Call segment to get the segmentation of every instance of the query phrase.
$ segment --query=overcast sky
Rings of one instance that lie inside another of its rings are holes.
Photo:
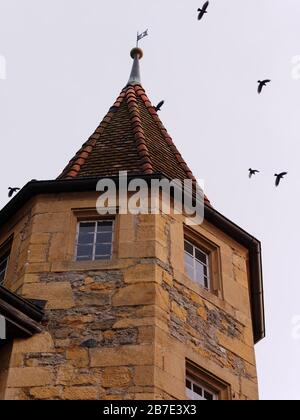
[[[153,104],[162,99],[166,101],[161,117],[175,143],[196,175],[205,179],[207,195],[217,209],[262,241],[267,331],[267,338],[256,347],[261,398],[266,399],[300,399],[300,340],[293,330],[293,319],[300,314],[299,246],[299,216],[300,212],[299,183],[300,78],[292,78],[292,58],[300,55],[300,0],[211,0],[209,12],[201,22],[197,21],[197,10],[203,0],[122,0],[111,2],[96,0],[0,0],[0,79],[4,58],[7,65],[7,80],[0,80],[0,138],[1,151],[0,208],[7,204],[7,186],[22,186],[32,179],[54,179],[82,144],[94,130],[127,81],[132,62],[128,54],[135,41],[136,32],[149,28],[149,36],[141,42],[145,55],[141,63],[143,84]],[[286,170],[290,173],[278,190],[274,186],[274,172]],[[256,91],[256,81],[263,78],[269,78],[273,80],[260,97]],[[260,168],[261,174],[250,181],[247,176],[248,167]]]

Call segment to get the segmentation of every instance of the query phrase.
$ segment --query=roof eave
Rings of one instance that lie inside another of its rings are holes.
[[[0,313],[6,320],[8,327],[14,331],[13,337],[7,337],[10,338],[16,338],[20,336],[30,337],[31,336],[42,331],[42,327],[40,323],[43,319],[44,313],[40,308],[28,300],[23,298],[4,287],[5,286],[0,285]]]

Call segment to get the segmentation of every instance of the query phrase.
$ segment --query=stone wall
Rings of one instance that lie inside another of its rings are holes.
[[[26,297],[47,300],[43,333],[27,340],[18,340],[13,343],[8,372],[0,378],[6,399],[185,399],[185,364],[188,359],[231,385],[232,399],[256,399],[258,395],[249,298],[247,264],[247,250],[206,222],[195,230],[217,246],[220,257],[220,287],[218,293],[211,293],[199,287],[184,274],[183,247],[184,229],[182,216],[140,216],[122,215],[116,217],[116,233],[113,260],[100,262],[74,262],[77,214],[80,210],[87,213],[95,206],[95,194],[88,193],[51,196],[42,196],[28,204],[0,234],[0,243],[14,231],[15,237],[7,281],[7,286]]]

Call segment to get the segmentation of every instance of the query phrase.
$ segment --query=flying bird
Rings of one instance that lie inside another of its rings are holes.
[[[255,175],[261,171],[257,170],[254,170],[250,168],[249,169],[249,178],[250,178],[254,175]]]
[[[9,187],[8,190],[9,190],[8,197],[11,198],[16,192],[20,190],[20,188],[13,187]]]
[[[164,105],[165,101],[163,99],[162,101],[158,103],[158,104],[155,108],[155,110],[158,111],[156,112],[161,111],[161,107]]]
[[[209,5],[209,1],[206,1],[203,6],[202,9],[198,8],[198,20],[201,20],[203,18],[204,14],[208,13],[207,12],[207,9]]]
[[[263,87],[264,87],[269,83],[272,81],[270,79],[266,79],[261,81],[260,79],[257,83],[258,83],[258,93],[260,94],[262,91]]]
[[[275,186],[278,187],[280,183],[281,179],[285,178],[283,177],[285,176],[289,173],[286,172],[281,172],[283,173],[273,175],[276,177],[275,184]]]

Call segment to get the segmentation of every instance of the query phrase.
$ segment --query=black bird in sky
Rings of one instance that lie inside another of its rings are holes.
[[[249,177],[250,179],[253,175],[257,175],[255,174],[261,172],[258,170],[254,170],[250,168],[249,169]]]
[[[13,187],[9,187],[8,190],[9,190],[8,197],[11,198],[16,192],[20,190],[20,188]]]
[[[280,183],[281,179],[285,178],[283,177],[285,176],[289,173],[286,172],[281,172],[283,173],[273,175],[276,177],[275,183],[276,187],[278,187]]]
[[[272,81],[270,79],[266,79],[261,81],[260,79],[257,83],[258,83],[258,93],[260,94],[262,91],[263,87],[264,87],[269,83]]]
[[[198,8],[198,12],[199,12],[198,16],[198,20],[201,20],[203,18],[204,14],[208,13],[207,12],[207,9],[209,5],[209,1],[206,1],[203,6],[202,9]]]
[[[155,110],[158,111],[156,112],[161,111],[161,107],[163,106],[165,101],[163,99],[162,101],[158,103],[158,104],[155,108]]]

